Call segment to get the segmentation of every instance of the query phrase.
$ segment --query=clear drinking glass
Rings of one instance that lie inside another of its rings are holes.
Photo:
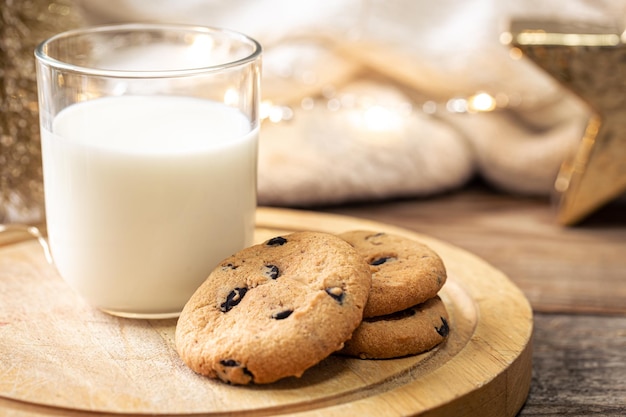
[[[159,318],[176,317],[192,294],[219,261],[253,242],[256,201],[256,183],[261,60],[262,49],[258,42],[242,34],[222,29],[179,25],[151,24],[127,24],[80,29],[60,34],[43,42],[36,50],[45,200],[48,238],[54,264],[64,280],[93,305],[111,314],[128,317]]]

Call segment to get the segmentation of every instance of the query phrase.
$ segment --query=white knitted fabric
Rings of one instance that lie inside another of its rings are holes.
[[[264,46],[263,98],[290,111],[288,120],[263,122],[259,150],[259,204],[299,206],[433,194],[460,187],[477,174],[504,190],[520,193],[549,194],[561,163],[576,150],[590,111],[585,106],[526,60],[513,60],[499,38],[510,17],[525,16],[602,21],[624,13],[624,2],[572,0],[565,9],[559,1],[502,2],[498,0],[443,0],[438,2],[366,0],[344,0],[331,2],[275,0],[110,0],[106,2],[82,1],[85,16],[90,23],[130,21],[164,21],[228,27],[256,37]],[[484,113],[457,112],[446,108],[446,101],[456,97],[467,97],[481,90],[510,101],[503,109]],[[397,109],[395,125],[378,126],[367,108],[353,104],[360,101],[382,111]],[[316,44],[321,36],[332,38],[331,47],[326,43]],[[333,42],[345,48],[341,54],[333,50]],[[353,100],[347,106],[340,98]]]

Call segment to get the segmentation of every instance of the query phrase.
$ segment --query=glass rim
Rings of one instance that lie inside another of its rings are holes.
[[[218,27],[183,24],[159,23],[124,23],[122,24],[110,24],[84,27],[61,32],[46,39],[37,45],[34,51],[35,58],[45,65],[69,72],[80,73],[91,76],[99,76],[113,78],[159,78],[188,76],[206,73],[222,71],[231,68],[235,68],[252,62],[258,59],[262,53],[262,45],[253,38],[238,31]],[[46,53],[46,47],[50,44],[61,39],[92,33],[98,33],[155,31],[162,30],[193,32],[201,34],[224,34],[241,42],[252,46],[252,52],[241,58],[219,64],[189,68],[158,70],[131,70],[98,68],[73,64],[54,58]]]

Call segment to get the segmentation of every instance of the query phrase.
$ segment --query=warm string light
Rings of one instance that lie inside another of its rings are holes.
[[[322,105],[326,110],[333,112],[341,110],[351,110],[349,117],[355,122],[360,121],[360,125],[373,130],[382,130],[389,129],[400,124],[400,120],[407,117],[415,111],[415,107],[409,100],[391,105],[378,103],[375,99],[364,95],[357,97],[353,94],[348,93],[341,95],[336,95],[320,98],[305,97],[300,102],[300,110],[308,111]],[[442,111],[450,113],[481,113],[490,112],[500,109],[517,106],[521,103],[521,98],[504,94],[498,94],[494,96],[486,92],[477,92],[476,94],[466,97],[456,97],[443,102],[428,100],[421,105],[421,111],[426,114],[433,115]],[[294,111],[292,107],[273,103],[271,100],[264,100],[261,104],[261,119],[275,123],[286,122],[294,119]]]
[[[507,96],[502,97],[500,106],[498,104],[499,99],[485,92],[480,92],[468,97],[452,98],[445,103],[445,110],[451,113],[469,113],[490,112],[495,110],[499,107],[502,107],[504,102],[508,103],[508,101],[503,98]],[[426,113],[435,113],[438,109],[437,103],[431,101],[426,103],[423,109]]]
[[[368,130],[375,131],[383,131],[396,130],[402,125],[403,117],[399,112],[380,105],[374,105],[357,114],[361,117],[356,121],[359,125],[364,127]]]
[[[312,65],[317,65],[314,56],[319,55],[330,60],[334,57],[332,49],[323,43],[319,44],[313,42],[305,44],[309,49],[295,51],[290,49],[283,50],[279,49],[278,55],[268,55],[277,59],[268,61],[266,77],[274,78],[286,83],[290,83],[309,91],[299,102],[287,104],[267,99],[261,103],[261,119],[273,123],[290,122],[300,112],[319,110],[331,112],[343,111],[354,123],[371,130],[384,130],[399,125],[401,120],[417,113],[428,115],[445,114],[465,114],[484,113],[516,107],[527,101],[528,97],[522,98],[521,94],[495,93],[477,90],[474,94],[452,97],[446,100],[416,100],[398,95],[394,99],[384,94],[384,100],[378,99],[380,87],[373,87],[371,92],[364,89],[357,93],[338,91],[339,87],[331,82],[324,83],[326,72],[318,73]],[[351,75],[342,74],[340,84],[345,84],[344,75],[349,79]],[[361,73],[355,70],[351,77],[358,77]],[[317,90],[318,94],[311,94],[310,90]]]

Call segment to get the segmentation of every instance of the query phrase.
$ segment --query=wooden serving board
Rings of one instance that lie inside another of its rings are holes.
[[[181,362],[174,348],[175,320],[135,320],[112,317],[90,307],[65,284],[46,260],[37,240],[25,240],[14,233],[0,238],[0,415],[18,417],[73,416],[97,413],[130,415],[139,414],[234,416],[294,415],[299,416],[465,416],[514,416],[527,398],[531,376],[531,354],[532,312],[528,301],[506,276],[475,256],[451,245],[401,228],[350,217],[284,209],[258,208],[256,240],[260,242],[276,235],[301,230],[313,230],[337,233],[358,228],[399,234],[424,242],[440,254],[447,267],[449,278],[440,294],[449,311],[451,332],[445,343],[425,354],[392,360],[360,360],[333,355],[307,371],[301,378],[289,378],[270,385],[236,387],[196,375]]]

